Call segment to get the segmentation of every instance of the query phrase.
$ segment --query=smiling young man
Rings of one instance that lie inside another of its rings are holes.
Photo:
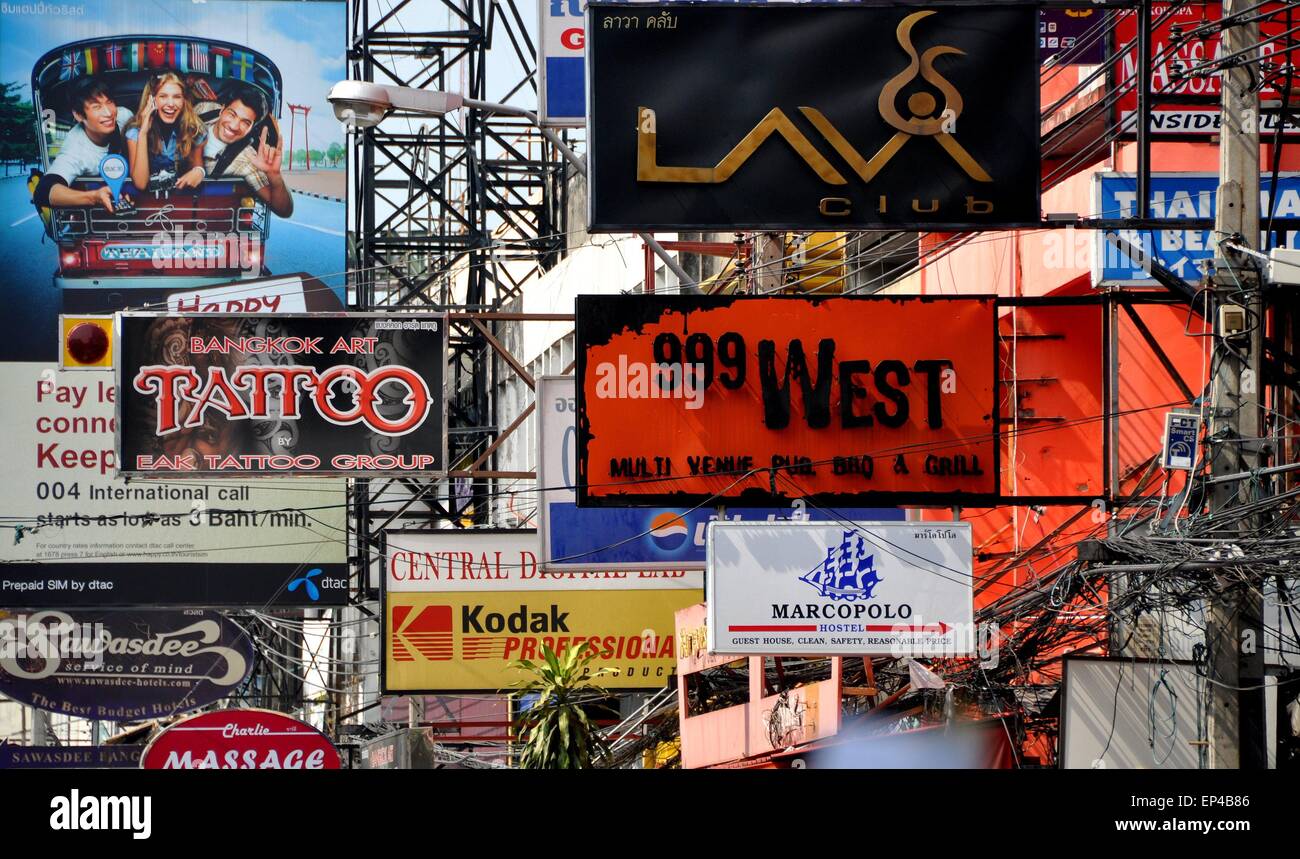
[[[112,193],[106,185],[87,191],[77,191],[70,184],[81,176],[98,176],[100,163],[105,155],[112,153],[125,155],[126,147],[121,130],[133,116],[132,111],[115,103],[106,84],[96,76],[86,76],[72,85],[68,95],[68,105],[77,124],[66,135],[55,158],[35,189],[34,201],[38,206],[67,207],[102,206],[110,213],[115,212]]]
[[[287,218],[293,214],[294,202],[281,174],[282,138],[276,118],[270,115],[265,96],[253,87],[240,86],[229,93],[217,117],[209,123],[209,131],[204,150],[204,165],[210,178],[219,175],[241,178],[278,217]],[[249,136],[263,117],[267,117],[276,138],[274,146],[267,142],[269,128],[265,124],[254,140]]]

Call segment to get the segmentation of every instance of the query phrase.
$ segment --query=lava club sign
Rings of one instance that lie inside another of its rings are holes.
[[[579,296],[577,300],[578,400],[578,506],[665,506],[726,502],[763,504],[808,497],[822,503],[974,503],[998,496],[998,446],[996,441],[995,308],[992,297],[937,297],[657,296]]]
[[[258,709],[232,709],[208,712],[180,720],[155,737],[141,755],[141,768],[149,769],[341,769],[341,761],[337,750],[325,735],[309,725],[278,712]]]

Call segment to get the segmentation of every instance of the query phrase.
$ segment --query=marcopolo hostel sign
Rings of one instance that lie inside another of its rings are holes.
[[[797,297],[578,296],[576,320],[578,365],[577,502],[579,506],[655,506],[730,503],[786,503],[800,497],[815,503],[972,503],[996,499],[998,492],[994,343],[995,310],[992,298],[872,297],[809,299]]]
[[[588,16],[590,223],[593,231],[704,229],[799,229],[962,226],[968,229],[1037,224],[1040,219],[1038,6],[1022,5],[920,9],[912,6],[844,5],[593,4]]]

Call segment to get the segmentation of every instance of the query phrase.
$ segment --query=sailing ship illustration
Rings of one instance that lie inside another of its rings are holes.
[[[868,553],[866,542],[861,534],[855,531],[844,531],[842,542],[836,547],[828,547],[826,559],[799,579],[818,589],[821,596],[836,600],[868,600],[873,598],[875,586],[881,582],[874,565],[874,554]]]

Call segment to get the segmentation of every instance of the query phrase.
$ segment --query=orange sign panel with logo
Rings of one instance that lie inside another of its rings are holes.
[[[672,675],[677,661],[672,624],[675,611],[703,599],[700,589],[663,590],[387,592],[386,596],[384,680],[385,692],[498,691],[527,676],[512,666],[517,659],[542,660],[544,645],[557,653],[585,642],[597,653],[592,669],[608,668],[610,672],[594,680],[610,689],[661,689]]]
[[[830,503],[987,503],[998,498],[998,466],[994,299],[990,297],[762,297],[629,295],[577,297],[578,397],[578,505],[583,506],[665,506],[710,503],[771,503],[803,498]]]

